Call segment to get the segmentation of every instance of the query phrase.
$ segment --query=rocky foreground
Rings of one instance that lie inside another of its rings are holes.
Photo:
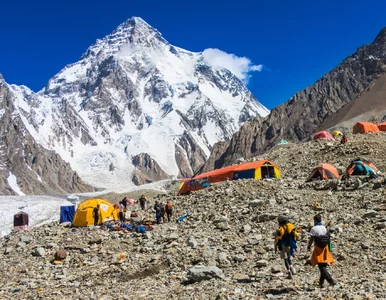
[[[25,232],[14,232],[0,240],[0,299],[286,299],[386,299],[386,183],[383,177],[372,180],[358,177],[354,178],[313,183],[303,183],[313,165],[327,160],[343,170],[352,158],[364,156],[373,161],[381,171],[385,171],[385,135],[375,135],[351,137],[349,144],[341,146],[327,142],[314,141],[302,144],[276,147],[263,157],[271,159],[281,167],[283,179],[268,181],[245,180],[224,182],[187,196],[177,197],[174,192],[158,195],[159,200],[171,199],[175,207],[175,218],[187,212],[192,215],[181,223],[168,223],[154,226],[154,230],[145,234],[104,231],[98,228],[73,228],[53,223]],[[317,213],[321,213],[332,231],[333,255],[337,262],[329,269],[337,284],[333,287],[318,288],[319,270],[307,264],[311,253],[307,251],[308,231],[312,224],[312,217]],[[276,226],[276,217],[285,213],[302,231],[294,264],[297,273],[292,280],[286,279],[283,263],[274,251],[273,237]],[[66,253],[66,259],[54,262],[55,254],[62,247]]]

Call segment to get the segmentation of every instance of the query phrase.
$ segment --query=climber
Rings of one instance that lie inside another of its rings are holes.
[[[298,234],[295,229],[295,226],[289,222],[288,217],[284,216],[279,216],[278,219],[279,228],[277,229],[275,237],[275,251],[276,253],[278,248],[280,251],[280,256],[284,261],[287,272],[287,278],[291,279],[293,274],[295,274],[295,271],[292,265],[292,257],[294,257],[296,248],[297,248],[296,242],[298,238]]]
[[[323,288],[325,278],[331,286],[336,284],[327,270],[327,264],[333,264],[334,260],[330,252],[330,236],[328,231],[325,226],[322,225],[322,218],[320,214],[314,216],[314,226],[311,228],[310,233],[311,238],[310,238],[307,250],[310,251],[313,242],[315,244],[314,249],[312,254],[311,263],[312,266],[318,265],[320,272],[319,287]]]
[[[147,202],[148,200],[146,196],[142,194],[139,199],[139,203],[140,203],[141,210],[146,210]]]
[[[168,222],[172,221],[171,220],[171,219],[173,212],[173,206],[171,202],[169,201],[171,200],[167,200],[167,202],[164,208],[165,212],[167,216]]]
[[[156,223],[159,224],[160,224],[161,219],[163,210],[163,205],[161,204],[157,201],[156,200],[154,207],[154,209],[156,213]]]

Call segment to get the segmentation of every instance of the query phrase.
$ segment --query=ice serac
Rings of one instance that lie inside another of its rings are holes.
[[[73,171],[68,163],[62,160],[58,154],[51,150],[46,149],[39,144],[28,131],[24,123],[28,123],[27,118],[30,117],[30,111],[36,104],[36,98],[31,90],[25,87],[9,86],[0,74],[0,194],[12,195],[35,194],[48,194],[52,195],[61,194],[93,191],[93,188],[82,181],[76,172]]]
[[[162,37],[161,33],[141,19],[134,17],[121,24],[111,33],[88,48],[78,62],[68,65],[52,78],[39,93],[26,92],[24,87],[12,87],[21,108],[28,105],[22,118],[26,128],[39,144],[58,153],[85,181],[97,187],[113,188],[121,185],[127,187],[132,177],[135,184],[177,176],[190,176],[203,165],[215,143],[221,140],[229,140],[245,121],[258,115],[265,116],[270,112],[261,105],[237,77],[228,70],[206,64],[201,53],[190,52],[172,45]],[[139,167],[132,161],[151,162],[154,168]]]
[[[341,130],[350,130],[356,121],[367,121],[374,117],[386,120],[386,103],[385,99],[386,91],[386,27],[378,35],[372,44],[359,47],[355,53],[345,59],[335,68],[320,78],[316,83],[297,93],[285,103],[273,109],[265,119],[257,117],[252,121],[247,122],[234,134],[227,147],[215,147],[204,168],[206,171],[232,164],[240,157],[247,158],[257,155],[276,144],[283,138],[292,141],[299,141],[309,138],[317,131],[335,127]]]

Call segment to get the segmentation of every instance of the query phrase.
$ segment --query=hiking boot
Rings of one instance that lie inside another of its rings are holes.
[[[288,271],[287,275],[287,279],[292,279],[292,275],[291,271]]]

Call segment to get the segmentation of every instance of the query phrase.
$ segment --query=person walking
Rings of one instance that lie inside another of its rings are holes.
[[[167,202],[164,209],[165,209],[165,212],[167,216],[168,222],[172,221],[171,220],[171,218],[173,214],[173,206],[171,202],[169,201],[171,200],[167,200]]]
[[[310,251],[313,243],[315,244],[311,259],[311,265],[313,266],[318,265],[320,272],[319,287],[323,288],[325,279],[331,285],[335,285],[335,282],[329,273],[327,269],[327,264],[334,264],[334,259],[331,254],[329,249],[330,245],[330,236],[328,231],[324,225],[322,225],[322,218],[320,214],[314,216],[314,226],[311,228],[310,233],[311,238],[310,238],[307,250]]]
[[[99,225],[99,221],[101,218],[100,204],[97,204],[96,208],[95,206],[93,210],[94,226],[95,226]]]
[[[280,256],[284,261],[287,272],[287,278],[291,279],[293,274],[295,274],[295,271],[292,265],[292,257],[294,257],[296,248],[297,248],[296,242],[299,234],[297,233],[294,225],[289,222],[288,217],[284,216],[279,216],[278,219],[279,228],[277,229],[275,237],[275,254],[279,248],[280,252]]]
[[[161,204],[157,201],[156,200],[154,207],[154,209],[156,213],[156,223],[159,224],[160,224],[162,215],[163,208],[162,204]]]

